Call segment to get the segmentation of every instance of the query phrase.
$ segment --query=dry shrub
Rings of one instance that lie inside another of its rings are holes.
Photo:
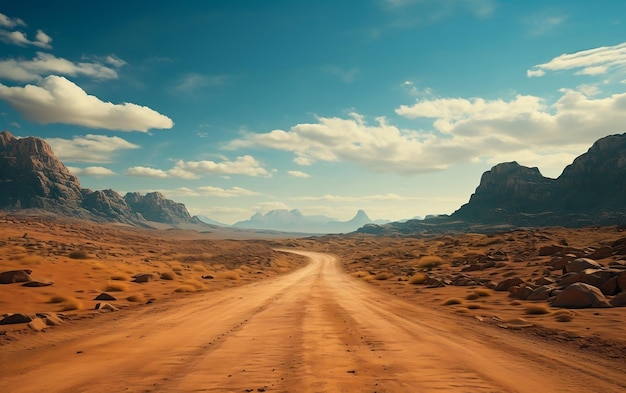
[[[555,320],[558,322],[569,322],[573,320],[574,316],[574,315],[571,311],[567,310],[559,310],[554,313]]]
[[[19,258],[19,262],[24,265],[29,266],[40,265],[43,261],[42,257],[37,255],[31,255],[26,255],[22,256]]]
[[[105,287],[104,291],[113,292],[119,292],[124,291],[128,289],[128,285],[125,283],[113,281],[109,281]]]
[[[170,272],[167,271],[159,273],[161,279],[166,280],[175,280],[176,276],[177,275],[173,272]]]
[[[70,252],[68,256],[72,259],[89,259],[89,256],[87,252],[83,250],[77,250]]]
[[[199,264],[195,264],[192,269],[193,271],[200,272],[205,272],[206,270],[206,269],[203,265]]]
[[[179,287],[177,287],[174,291],[174,292],[179,293],[189,292],[193,292],[197,289],[194,286],[190,285],[183,285]]]
[[[129,296],[126,299],[131,302],[144,302],[145,300],[144,296],[141,294],[137,294]]]
[[[393,276],[389,273],[385,272],[383,272],[376,274],[374,277],[375,280],[387,280],[391,278]]]
[[[122,281],[130,281],[130,276],[120,273],[119,274],[115,274],[110,277],[111,280]]]
[[[477,296],[483,297],[487,297],[492,295],[492,291],[490,289],[484,288],[479,288],[477,289],[473,292],[479,295]]]
[[[424,284],[427,278],[426,274],[422,273],[417,273],[412,276],[411,277],[408,282],[411,284],[415,285]]]
[[[479,304],[474,303],[472,304],[467,305],[467,308],[470,309],[480,309],[483,307]]]
[[[83,303],[73,297],[69,296],[54,295],[49,301],[49,303],[59,304],[59,311],[65,311],[78,310],[83,308]]]
[[[470,292],[472,293],[467,294],[465,298],[467,299],[465,300],[476,300],[480,298],[480,296],[479,294],[475,292]]]
[[[66,301],[67,297],[59,295],[54,295],[56,296],[52,296],[48,302],[49,303],[61,303],[65,301]]]
[[[420,258],[418,262],[418,267],[429,270],[438,267],[443,263],[443,259],[441,257],[432,255],[428,255]]]
[[[548,314],[551,312],[549,308],[547,306],[543,305],[531,305],[526,307],[525,313],[531,315],[541,315]]]
[[[447,299],[443,304],[444,305],[459,305],[463,303],[464,302],[460,299],[456,298],[449,298],[451,299]]]

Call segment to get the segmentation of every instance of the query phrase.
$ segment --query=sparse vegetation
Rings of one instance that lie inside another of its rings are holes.
[[[145,300],[144,296],[141,294],[137,294],[129,296],[125,299],[131,302],[144,302]]]
[[[130,276],[120,273],[119,274],[115,274],[110,277],[111,280],[122,281],[130,281]]]
[[[443,304],[444,305],[459,305],[463,303],[464,302],[460,299],[456,298],[449,298],[451,299],[447,299]]]
[[[77,299],[70,296],[66,296],[56,295],[50,298],[49,303],[59,304],[59,311],[65,311],[78,310],[83,308],[83,304]]]
[[[437,267],[441,266],[443,262],[443,260],[441,257],[432,255],[428,255],[420,258],[418,262],[418,267],[419,267],[426,270],[430,270]]]
[[[465,300],[476,300],[480,298],[480,296],[479,294],[475,292],[470,292],[472,293],[467,294],[465,298],[467,299]]]
[[[114,292],[118,292],[125,291],[128,289],[128,285],[125,283],[117,281],[109,281],[105,287],[104,291]]]
[[[551,312],[549,308],[547,306],[543,305],[531,305],[526,307],[525,312],[526,314],[533,315],[541,315],[548,314]]]
[[[87,252],[83,250],[77,250],[70,252],[68,256],[72,259],[88,259],[90,258]]]
[[[492,295],[492,291],[490,289],[484,288],[479,288],[474,290],[474,293],[478,294],[481,297],[487,297]]]
[[[426,274],[422,273],[416,273],[408,280],[409,284],[418,285],[425,283],[425,282],[427,278]]]
[[[174,272],[167,271],[159,273],[161,279],[166,280],[174,280],[176,279],[176,275]]]
[[[574,313],[569,310],[561,309],[563,310],[559,310],[554,313],[555,320],[558,322],[568,322],[572,321],[574,317]]]

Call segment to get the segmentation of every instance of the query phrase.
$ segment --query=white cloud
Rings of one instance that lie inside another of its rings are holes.
[[[13,59],[0,60],[0,78],[22,82],[34,81],[44,76],[54,74],[54,75],[85,76],[103,80],[118,78],[117,68],[124,64],[124,61],[112,56],[108,56],[106,61],[115,66],[112,68],[97,62],[83,62],[75,63],[63,58],[59,58],[51,54],[41,52],[37,52],[36,57],[31,60]]]
[[[555,30],[559,26],[563,24],[567,20],[567,16],[563,15],[551,15],[543,13],[539,13],[529,17],[524,20],[529,32],[533,36],[540,36],[548,34]]]
[[[293,171],[287,171],[288,174],[293,177],[304,178],[310,178],[310,175],[306,173],[305,172],[292,170]]]
[[[77,176],[91,176],[96,177],[111,176],[115,175],[115,172],[107,168],[98,166],[94,166],[82,168],[67,166],[68,170],[73,174]]]
[[[242,196],[256,196],[261,194],[244,188],[238,187],[233,187],[229,189],[224,189],[219,187],[209,186],[204,186],[196,188],[202,196],[217,197],[226,197],[226,198]]]
[[[268,177],[272,175],[265,169],[261,165],[258,161],[251,156],[247,155],[239,157],[234,161],[228,161],[216,162],[207,160],[201,161],[188,161],[180,160],[176,162],[174,167],[168,170],[163,170],[140,166],[130,168],[125,172],[130,175],[147,177],[196,179],[203,175],[209,175],[213,174],[224,175],[232,175],[263,176]]]
[[[111,137],[103,135],[97,135],[89,134],[84,136],[76,136],[71,140],[59,138],[46,138],[46,142],[52,147],[55,154],[61,161],[66,162],[113,163],[113,157],[119,152],[123,150],[129,150],[141,148],[139,146],[129,142],[119,137]]]
[[[25,118],[42,124],[59,123],[78,125],[93,128],[98,128],[123,131],[138,131],[145,132],[153,128],[161,129],[172,128],[173,124],[171,119],[147,107],[130,103],[116,104],[102,101],[96,97],[88,94],[81,88],[72,82],[61,76],[48,76],[35,85],[27,85],[23,87],[11,87],[0,84],[0,98],[6,100]]]
[[[318,118],[316,123],[298,124],[287,130],[274,130],[268,133],[252,134],[231,142],[230,147],[265,147],[294,153],[296,163],[309,166],[316,161],[352,162],[370,171],[403,174],[414,174],[438,171],[458,164],[490,160],[495,157],[509,161],[528,156],[528,151],[539,157],[533,167],[544,162],[559,162],[584,152],[580,146],[589,146],[596,140],[609,134],[626,132],[626,93],[597,98],[585,94],[583,88],[578,90],[561,90],[561,96],[552,105],[539,97],[520,95],[509,101],[499,100],[444,98],[418,101],[415,105],[399,107],[395,112],[409,118],[432,118],[434,130],[429,131],[408,130],[389,124],[385,118],[377,118],[374,125],[367,124],[361,116],[354,113],[348,118]]]
[[[626,43],[622,43],[614,46],[605,46],[558,56],[546,63],[533,66],[526,74],[530,77],[537,77],[544,76],[546,72],[551,71],[577,70],[575,74],[582,75],[594,75],[605,74],[611,71],[619,70],[623,72],[626,68]]]
[[[26,26],[25,22],[22,20],[18,18],[11,18],[1,13],[0,14],[0,27],[13,28],[19,26]]]

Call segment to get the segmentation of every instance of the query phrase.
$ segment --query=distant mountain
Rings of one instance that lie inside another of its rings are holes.
[[[199,220],[192,218],[184,205],[167,199],[160,193],[149,193],[144,196],[137,193],[129,193],[123,197],[113,190],[102,190],[94,191],[82,188],[77,177],[71,174],[62,162],[56,158],[50,146],[43,139],[32,137],[16,139],[10,132],[0,132],[0,209],[7,210],[36,209],[56,213],[72,217],[145,226],[151,226],[149,222],[168,224],[202,224]]]
[[[201,215],[195,215],[197,216],[193,216],[202,222],[207,224],[212,225],[223,227],[229,227],[230,225],[222,223],[218,221],[212,219],[208,217]]]
[[[500,163],[483,174],[479,185],[467,204],[463,205],[451,215],[428,218],[422,221],[410,220],[405,223],[393,223],[381,226],[370,224],[360,228],[358,232],[381,234],[412,234],[420,232],[473,231],[491,231],[523,226],[558,226],[575,227],[595,225],[626,225],[626,134],[607,136],[595,142],[587,152],[576,158],[572,164],[568,165],[557,179],[543,177],[538,169],[521,166],[516,162]]]
[[[265,214],[259,213],[254,214],[249,220],[241,221],[233,224],[233,227],[253,229],[260,229],[290,232],[315,233],[343,233],[352,232],[363,225],[373,222],[363,210],[359,210],[352,219],[344,222],[325,216],[305,216],[297,209],[292,210],[282,209],[269,211]]]

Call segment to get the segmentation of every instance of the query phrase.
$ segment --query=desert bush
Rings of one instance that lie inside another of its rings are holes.
[[[52,296],[48,302],[49,303],[61,303],[65,301],[66,301],[67,298],[65,296],[55,295],[56,296]]]
[[[567,310],[559,310],[554,313],[555,320],[558,322],[569,322],[573,320],[574,316],[574,315],[571,311]]]
[[[109,281],[105,287],[104,291],[113,292],[119,292],[124,291],[128,289],[128,285],[125,283],[117,281]]]
[[[67,296],[55,295],[50,298],[49,303],[59,304],[59,311],[68,311],[82,309],[84,305],[80,301],[73,297]]]
[[[30,254],[28,255],[24,255],[19,258],[19,262],[24,265],[30,266],[39,265],[41,264],[43,260],[41,256],[35,255]]]
[[[115,274],[110,277],[111,280],[120,281],[129,281],[130,279],[130,277],[128,275],[120,273],[121,274]]]
[[[492,295],[492,291],[490,289],[484,288],[479,288],[475,290],[474,293],[478,294],[481,297],[487,297]]]
[[[408,280],[409,284],[417,285],[425,283],[427,277],[425,274],[421,273],[416,273]]]
[[[68,256],[72,259],[89,259],[89,256],[87,252],[83,250],[77,250],[70,252]]]
[[[141,294],[137,294],[129,296],[126,299],[131,302],[144,302],[145,300],[144,296]]]
[[[472,293],[467,294],[465,298],[467,299],[465,300],[475,300],[480,298],[480,296],[479,294],[475,292],[470,292]]]
[[[441,257],[432,255],[428,255],[420,258],[418,262],[418,267],[428,270],[438,267],[443,263],[443,259]]]
[[[216,273],[216,278],[222,279],[233,280],[237,280],[241,277],[239,275],[236,271],[228,270]]]
[[[455,298],[449,298],[451,299],[447,299],[443,304],[444,305],[458,305],[463,303],[461,299]]]
[[[525,313],[531,315],[539,315],[548,314],[551,312],[549,308],[547,306],[543,305],[531,305],[526,307]]]
[[[480,309],[483,307],[479,304],[474,303],[472,304],[468,304],[467,307],[469,309]]]
[[[170,272],[167,271],[159,273],[160,274],[160,278],[164,280],[175,280],[176,276],[177,275],[173,272]]]

